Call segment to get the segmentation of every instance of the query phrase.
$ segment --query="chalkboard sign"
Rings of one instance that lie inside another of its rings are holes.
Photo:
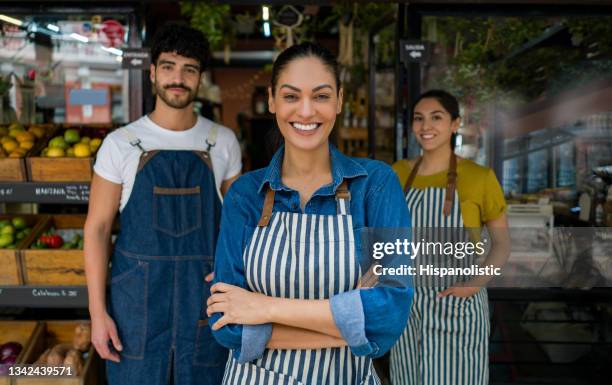
[[[87,290],[85,286],[10,286],[6,287],[0,287],[0,307],[35,307],[58,308],[87,308],[88,304],[87,294]]]
[[[66,203],[83,204],[88,203],[90,187],[89,183],[0,183],[0,203],[11,202],[51,203]]]

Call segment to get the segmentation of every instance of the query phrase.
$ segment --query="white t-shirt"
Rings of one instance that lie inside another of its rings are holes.
[[[126,127],[131,136],[141,140],[141,145],[146,151],[153,150],[203,150],[207,148],[206,140],[214,123],[207,119],[199,116],[195,126],[185,131],[174,131],[160,127],[147,116],[144,117],[110,133],[104,140],[96,156],[94,170],[97,175],[111,182],[122,185],[122,191],[120,203],[120,212],[125,207],[132,190],[141,152],[139,148],[131,145],[129,139],[122,130]],[[233,131],[229,128],[218,125],[217,130],[216,144],[211,150],[211,157],[217,190],[221,199],[220,188],[223,181],[232,178],[240,173],[242,167],[240,146]]]

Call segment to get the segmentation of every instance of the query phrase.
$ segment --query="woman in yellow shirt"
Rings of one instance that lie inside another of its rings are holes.
[[[422,156],[414,160],[400,160],[393,167],[405,189],[407,203],[415,232],[429,228],[479,229],[485,224],[494,244],[483,265],[501,266],[507,257],[509,240],[507,231],[506,206],[502,190],[492,170],[456,156],[453,150],[453,140],[460,126],[459,106],[455,97],[445,91],[433,90],[420,96],[413,108],[412,130],[422,149]],[[466,384],[475,385],[488,384],[488,353],[489,321],[488,298],[484,286],[491,277],[477,277],[467,282],[449,281],[439,279],[430,280],[415,278],[415,292],[408,324],[401,338],[391,351],[391,379],[393,385],[461,385]]]

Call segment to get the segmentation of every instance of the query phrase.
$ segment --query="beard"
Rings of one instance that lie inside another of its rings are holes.
[[[190,104],[194,101],[197,95],[197,89],[192,89],[188,87],[183,84],[172,84],[161,86],[155,83],[155,89],[158,96],[162,99],[164,103],[173,108],[180,109],[186,108]],[[178,95],[172,94],[167,90],[170,88],[181,88],[187,91],[187,93]]]

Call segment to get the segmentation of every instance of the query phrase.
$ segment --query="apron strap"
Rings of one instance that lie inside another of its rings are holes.
[[[130,133],[130,131],[126,128],[122,128],[121,131],[127,138],[128,140],[130,145],[134,147],[138,147],[142,153],[146,153],[146,150],[142,147],[141,142],[141,140]]]
[[[422,161],[422,157],[419,157],[416,161],[407,180],[406,184],[404,188],[405,193],[409,192],[408,191],[411,187],[417,174],[418,168],[420,165]]]
[[[262,210],[262,213],[257,226],[260,227],[266,227],[269,223],[271,217],[274,204],[275,191],[268,186]]]
[[[336,190],[335,196],[337,204],[337,215],[350,215],[350,204],[351,194],[348,188],[348,183],[345,178]]]
[[[447,176],[447,184],[445,194],[445,199],[443,208],[443,212],[445,216],[449,216],[452,208],[456,186],[457,172],[456,173],[457,165],[457,161],[456,156],[453,152],[451,155],[449,170]]]
[[[337,188],[335,196],[337,203],[337,211],[338,215],[350,215],[350,203],[351,195],[348,189],[348,182],[345,179]],[[264,227],[268,226],[272,214],[274,203],[275,191],[268,186],[261,215],[257,227]]]
[[[218,128],[219,128],[217,124],[213,123],[213,125],[206,140],[207,147],[205,151],[207,155],[209,154],[211,149],[216,145],[216,140],[218,132]]]
[[[445,191],[445,199],[443,207],[443,212],[445,216],[449,216],[453,205],[454,198],[454,194],[456,189],[457,171],[457,158],[453,151],[451,154],[449,169],[447,175],[447,183]],[[417,174],[418,168],[422,161],[422,157],[419,157],[415,163],[412,169],[404,188],[404,191],[406,194],[411,187]]]

